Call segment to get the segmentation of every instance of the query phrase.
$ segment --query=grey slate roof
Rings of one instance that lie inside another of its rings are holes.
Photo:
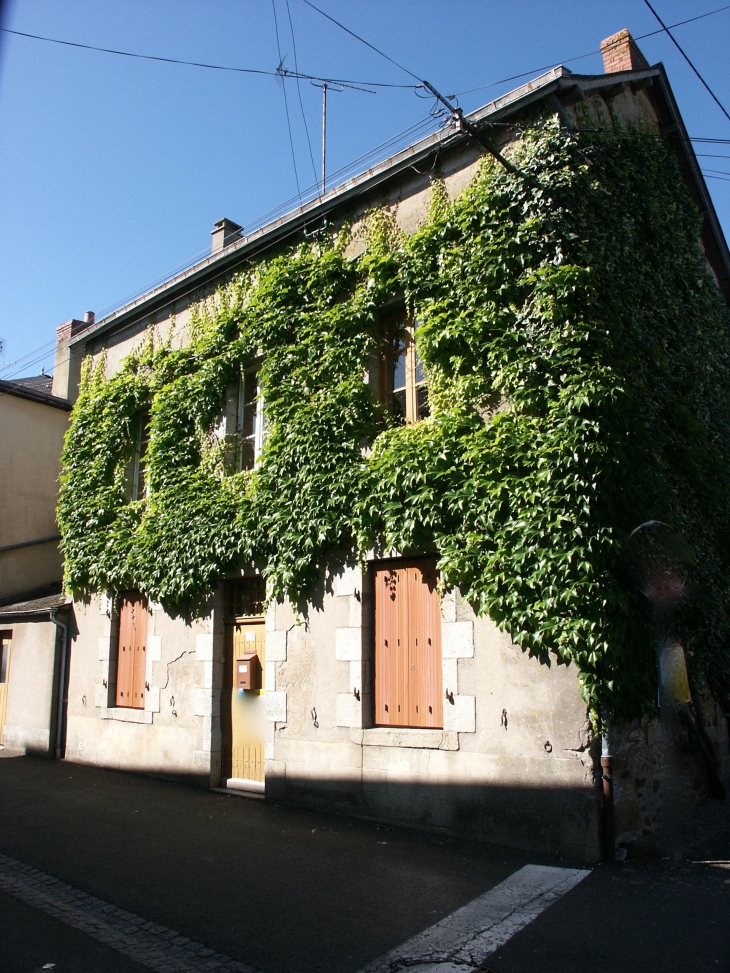
[[[60,610],[71,604],[72,598],[63,592],[61,582],[57,582],[42,589],[15,596],[10,604],[0,605],[0,621],[12,616],[16,617],[27,615],[48,614],[52,609]]]
[[[43,392],[48,394],[52,394],[53,376],[44,373],[37,376],[33,376],[22,378],[12,379],[12,384],[19,385],[37,391]]]

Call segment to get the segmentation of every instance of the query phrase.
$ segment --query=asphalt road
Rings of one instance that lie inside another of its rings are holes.
[[[221,794],[95,768],[31,758],[0,759],[0,852],[88,893],[268,973],[352,973],[491,888],[525,864],[582,865],[552,860]],[[730,971],[730,869],[718,866],[654,861],[638,861],[594,868],[592,874],[503,946],[488,962],[495,973],[582,973],[595,969],[620,973]],[[52,973],[140,973],[144,966],[12,896],[0,892],[0,972],[35,973],[51,962]],[[723,809],[696,838],[692,858],[730,860],[730,819]]]

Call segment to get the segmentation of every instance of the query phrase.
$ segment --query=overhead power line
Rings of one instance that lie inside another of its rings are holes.
[[[301,91],[300,78],[296,78],[298,98],[307,141],[313,174],[316,182],[317,176],[308,124],[304,109]],[[297,49],[289,0],[286,0],[286,6],[290,30],[292,41],[295,73],[299,75]]]
[[[670,29],[663,21],[657,12],[648,0],[644,0],[644,2],[661,26],[663,30],[667,34],[700,81],[726,117],[730,122],[730,114],[718,98],[675,38]]]
[[[354,38],[362,43],[416,80],[422,83],[422,79],[398,62],[337,20],[318,7],[309,0],[303,0],[306,4]]]
[[[456,96],[468,94],[489,88],[548,70],[560,64],[566,64],[600,54],[600,50],[595,50],[574,57],[557,61],[516,74],[503,79],[457,92]],[[730,9],[730,4],[724,6],[697,16],[669,25],[671,29],[706,18]],[[664,27],[642,34],[634,38],[635,42],[664,32]]]
[[[405,89],[413,89],[416,85],[388,83],[324,77],[289,70],[275,71],[213,64],[112,49],[13,30],[0,27],[0,32],[54,44],[131,58],[188,66],[212,70],[272,77],[281,77],[282,73],[290,77],[332,83],[355,85],[368,85],[375,87]]]
[[[282,88],[284,100],[287,126],[297,190],[298,194],[301,200],[301,192],[297,167],[291,123],[286,89],[286,85],[282,80]],[[284,58],[282,56],[280,42],[275,0],[271,0],[274,20],[277,49],[279,60],[278,72],[282,71]]]

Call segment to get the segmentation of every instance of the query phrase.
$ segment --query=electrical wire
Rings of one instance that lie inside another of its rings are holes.
[[[309,130],[303,104],[301,90],[300,79],[298,76],[296,80],[299,103],[306,136],[313,173],[316,182],[317,176]],[[286,0],[286,6],[292,40],[295,69],[296,74],[299,75],[297,52],[296,42],[291,13],[289,0]]]
[[[463,95],[493,87],[528,76],[552,69],[560,64],[566,64],[600,54],[601,50],[596,50],[578,56],[558,61],[511,76],[503,79],[462,91],[457,92],[455,96]],[[730,9],[730,4],[724,6],[694,17],[669,25],[671,29],[723,12]],[[633,40],[638,41],[664,32],[665,28],[662,28],[639,35]]]
[[[715,94],[673,35],[670,29],[663,21],[652,5],[648,0],[644,0],[644,2],[678,50],[713,99],[726,117],[730,122],[730,114]]]
[[[433,126],[433,118],[426,116],[407,128],[386,140],[332,173],[332,179],[339,177],[380,152],[409,137],[422,134],[423,130]],[[170,273],[148,285],[144,289],[129,296],[123,301],[110,306],[99,315],[99,321],[115,310],[123,307],[183,272],[210,255],[210,250],[200,252]],[[54,355],[56,344],[55,340],[37,347],[18,360],[0,367],[0,373],[13,369],[10,375],[17,375],[18,371],[27,371],[35,365],[43,363]],[[284,208],[296,203],[299,197],[295,195],[259,217],[250,225],[254,227],[264,226],[272,217]],[[315,182],[312,186],[302,191],[302,195],[311,194],[313,199],[318,197],[319,183]],[[70,354],[66,362],[83,356],[86,352],[82,349]],[[296,227],[280,239],[284,240],[300,231],[300,227]],[[10,376],[4,378],[0,375],[2,381],[13,381]],[[8,393],[0,392],[0,397]]]
[[[285,80],[282,77],[282,90],[284,98],[285,111],[289,138],[297,191],[301,199],[301,192],[296,161],[292,131]],[[282,56],[279,36],[278,23],[275,0],[271,0],[274,19],[277,48],[279,59],[279,70],[281,71],[284,59]]]
[[[346,32],[359,41],[400,69],[420,83],[422,79],[369,42],[318,7],[309,0],[303,0],[303,2]]]
[[[279,78],[281,74],[280,70],[274,71],[221,65],[124,51],[64,40],[0,27],[0,32],[50,43],[131,58],[154,61],[220,71],[264,76]],[[404,89],[413,89],[416,85],[399,84],[323,77],[302,73],[297,76],[303,80],[312,80],[330,83],[357,85],[369,85],[373,87]],[[286,72],[290,77],[294,77],[295,72]]]

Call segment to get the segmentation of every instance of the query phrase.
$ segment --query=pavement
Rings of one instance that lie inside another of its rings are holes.
[[[366,968],[459,971],[474,969],[474,961],[495,973],[625,973],[730,971],[730,814],[726,803],[710,802],[686,831],[684,861],[636,860],[586,869],[585,863],[553,859],[183,786],[103,769],[29,757],[0,758],[0,973],[128,973],[155,970],[278,973],[358,973]],[[455,949],[446,954],[409,953],[402,944],[444,943],[462,935],[483,950]],[[486,947],[484,915],[494,915]]]

